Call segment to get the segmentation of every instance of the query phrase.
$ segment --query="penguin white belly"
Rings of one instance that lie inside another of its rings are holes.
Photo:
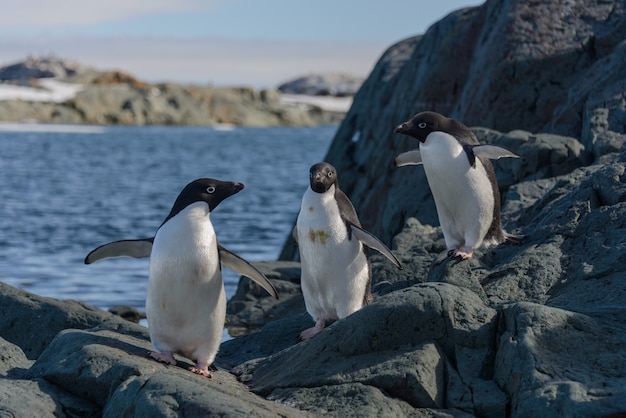
[[[345,222],[341,218],[339,209],[332,193],[328,192],[322,194],[313,192],[309,187],[303,198],[301,210],[297,220],[298,244],[300,253],[302,273],[301,286],[307,310],[315,321],[344,318],[362,307],[367,285],[369,281],[368,263],[359,241],[355,237],[349,240]]]
[[[492,188],[486,171],[480,160],[476,158],[475,167],[471,167],[466,154],[459,142],[452,136],[442,132],[433,132],[428,137],[426,142],[420,145],[424,168],[430,188],[434,198],[439,219],[448,249],[464,246],[470,249],[478,248],[492,223],[494,206],[494,198]]]
[[[163,352],[180,353],[191,359],[212,362],[220,345],[225,316],[226,301],[219,261],[216,237],[208,215],[208,206],[202,202],[189,206],[161,226],[155,237],[150,260],[150,274],[146,310],[151,340],[157,350]]]

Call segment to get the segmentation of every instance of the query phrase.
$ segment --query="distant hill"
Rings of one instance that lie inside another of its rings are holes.
[[[343,97],[334,101],[332,97],[324,100],[309,100],[292,96],[283,98],[280,91],[268,89],[258,91],[248,87],[220,87],[161,83],[153,84],[143,81],[124,71],[103,71],[68,60],[49,55],[42,57],[29,57],[24,61],[0,68],[0,121],[22,122],[112,124],[141,125],[153,124],[210,126],[218,124],[230,124],[242,126],[308,126],[324,124],[337,124],[342,120],[352,102]],[[298,94],[320,95],[321,91],[340,92],[334,96],[347,96],[350,83],[342,78],[337,78],[337,85],[332,87],[330,81],[334,76],[321,76],[318,88],[313,88],[310,80],[307,90],[300,90]],[[309,90],[315,93],[305,93]]]

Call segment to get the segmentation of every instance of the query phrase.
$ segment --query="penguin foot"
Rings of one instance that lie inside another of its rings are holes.
[[[436,259],[434,263],[434,267],[436,267],[440,265],[444,261],[453,256],[455,250],[449,250],[446,254],[442,255]]]
[[[172,353],[170,352],[151,352],[150,351],[149,356],[150,357],[157,361],[171,365],[176,365],[176,361],[173,357]]]
[[[203,367],[205,368],[200,367],[199,368],[197,364],[195,367],[190,367],[188,370],[196,374],[207,377],[208,378],[212,378],[212,374],[208,371],[208,367]]]
[[[325,321],[321,320],[318,320],[315,325],[314,327],[309,328],[305,330],[300,333],[300,340],[304,340],[308,339],[312,337],[323,330],[325,326]]]
[[[471,251],[467,252],[456,249],[455,250],[451,250],[452,254],[452,257],[458,257],[462,259],[462,260],[466,260],[471,258],[473,254],[473,251]]]
[[[466,260],[471,258],[473,254],[473,251],[466,252],[459,249],[450,249],[443,255],[442,255],[436,259],[433,265],[435,267],[439,266],[444,261],[450,258],[459,258],[462,260]]]

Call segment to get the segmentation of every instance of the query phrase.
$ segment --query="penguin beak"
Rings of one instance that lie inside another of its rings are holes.
[[[233,186],[236,190],[238,192],[244,189],[245,187],[243,183],[235,182],[233,185]]]
[[[407,123],[402,123],[396,127],[394,131],[395,133],[399,133],[406,134],[408,131],[408,127]]]

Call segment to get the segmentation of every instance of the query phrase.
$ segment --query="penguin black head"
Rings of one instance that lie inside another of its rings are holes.
[[[405,134],[417,139],[424,144],[429,134],[436,131],[444,132],[453,136],[463,143],[467,142],[472,143],[477,142],[474,135],[469,128],[454,119],[448,118],[438,113],[429,111],[425,111],[415,115],[409,120],[399,125],[393,132]]]
[[[169,214],[164,223],[171,218],[190,205],[197,202],[207,202],[209,209],[211,211],[222,201],[230,196],[235,194],[244,189],[243,183],[223,181],[207,178],[201,178],[193,181],[186,186],[179,194]]]
[[[447,125],[447,118],[440,114],[434,112],[426,111],[427,112],[422,112],[415,115],[409,120],[397,126],[394,132],[408,135],[417,139],[424,144],[428,135],[432,132],[445,130],[445,125]]]
[[[310,186],[312,190],[318,193],[323,193],[329,190],[333,184],[338,189],[338,182],[335,168],[331,164],[324,162],[313,165],[310,169]]]

